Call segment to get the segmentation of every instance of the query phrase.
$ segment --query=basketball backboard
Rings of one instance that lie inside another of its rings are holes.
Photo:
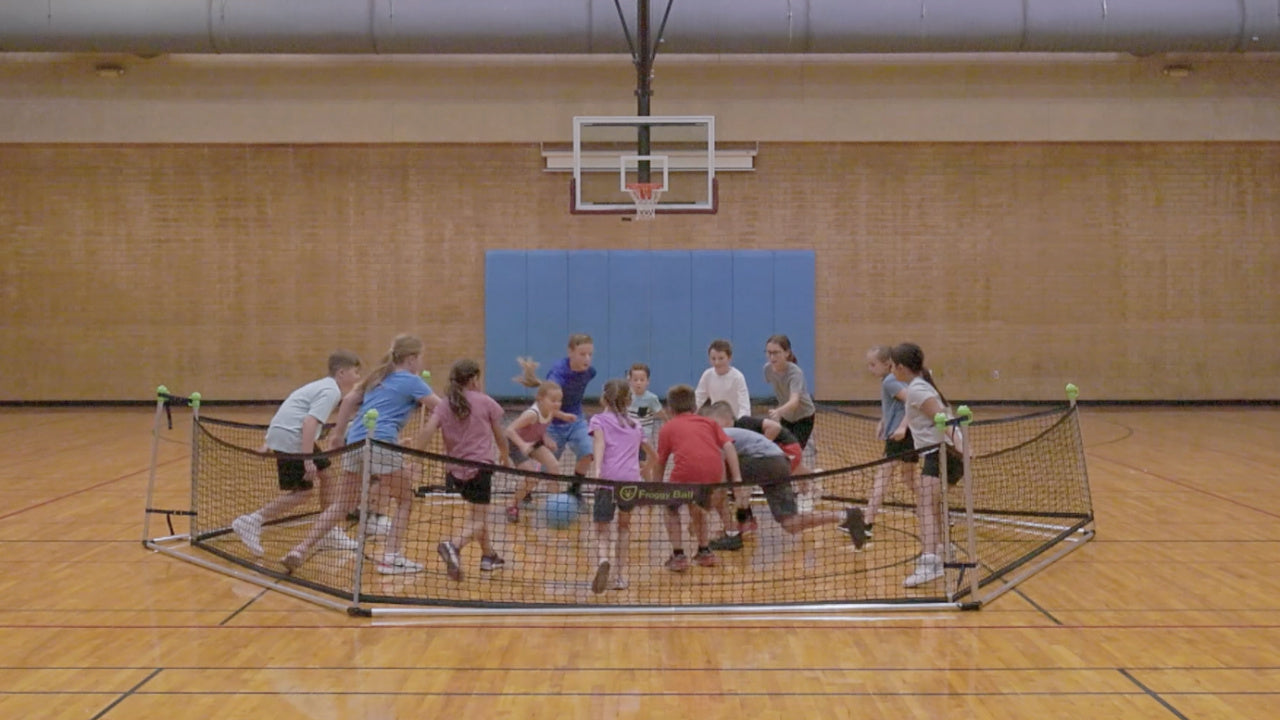
[[[714,116],[583,116],[574,118],[572,155],[571,212],[579,214],[628,214],[636,212],[636,203],[627,188],[638,183],[652,183],[662,188],[655,210],[658,214],[677,213],[715,213],[717,208],[715,121]]]

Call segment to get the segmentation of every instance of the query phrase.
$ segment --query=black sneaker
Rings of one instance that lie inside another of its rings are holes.
[[[849,534],[855,549],[860,550],[865,546],[867,539],[866,526],[861,509],[856,507],[847,510],[845,519],[839,526]]]
[[[743,540],[741,534],[731,535],[726,534],[710,542],[709,546],[712,550],[719,551],[735,551],[743,549]]]

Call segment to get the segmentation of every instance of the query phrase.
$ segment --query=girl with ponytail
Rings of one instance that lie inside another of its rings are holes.
[[[369,433],[363,423],[352,419],[363,418],[369,410],[377,410],[377,420],[372,432],[372,439],[389,443],[398,443],[399,434],[414,409],[422,405],[432,410],[441,403],[422,377],[424,344],[419,338],[405,333],[395,337],[390,348],[378,366],[343,398],[333,434],[335,445],[363,442]],[[381,505],[387,496],[396,500],[396,511],[390,522],[385,551],[377,565],[377,572],[384,574],[419,573],[425,566],[404,556],[404,534],[410,518],[413,494],[411,474],[405,469],[401,453],[381,446],[374,446],[370,473],[376,481],[377,504]],[[344,458],[344,504],[352,510],[357,506],[362,471],[360,453],[350,452]],[[365,518],[366,532],[373,527],[371,518]]]
[[[917,514],[922,545],[922,551],[914,571],[904,582],[904,587],[912,588],[942,578],[944,570],[941,554],[941,528],[944,521],[941,499],[940,461],[946,457],[948,481],[954,484],[963,476],[963,463],[954,464],[940,448],[943,443],[952,444],[952,438],[935,426],[934,418],[937,413],[947,411],[947,403],[924,363],[924,354],[920,346],[910,342],[897,345],[891,349],[892,371],[896,379],[907,384],[906,415],[914,447],[918,449],[931,448],[920,453],[923,465],[919,478],[915,483],[917,496]]]
[[[493,466],[497,446],[497,463],[504,466],[510,463],[508,444],[504,436],[503,411],[496,401],[480,391],[480,366],[472,359],[460,359],[452,365],[449,378],[448,401],[437,406],[422,429],[413,439],[414,447],[424,447],[437,430],[441,432],[446,453],[452,457]],[[448,465],[446,485],[456,485],[469,508],[460,536],[438,543],[437,551],[451,580],[460,581],[463,577],[460,552],[471,540],[478,540],[482,550],[479,570],[486,572],[500,570],[505,564],[492,545],[487,521],[488,507],[491,501],[492,467],[478,467],[474,465]]]

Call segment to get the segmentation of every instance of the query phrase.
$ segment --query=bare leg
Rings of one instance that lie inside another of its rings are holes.
[[[877,468],[872,491],[865,514],[865,520],[867,524],[873,523],[883,502],[883,499],[893,475],[895,465],[905,465],[905,463],[888,462],[882,464]]]
[[[844,511],[818,511],[820,512],[801,513],[784,517],[778,521],[783,529],[790,534],[796,534],[810,528],[828,524],[839,524],[845,519]]]
[[[729,494],[724,490],[717,490],[713,496],[713,506],[722,523],[725,534],[735,534],[739,532],[739,526],[734,515],[734,511],[737,507],[736,488],[734,496],[734,503],[729,503]]]
[[[679,506],[663,508],[664,518],[664,522],[669,540],[673,549],[683,549],[683,541],[681,524]]]
[[[359,473],[341,472],[336,482],[331,482],[326,478],[325,484],[332,486],[329,492],[333,497],[333,501],[326,507],[312,524],[305,539],[291,550],[290,555],[297,555],[299,559],[305,558],[311,551],[315,544],[333,528],[339,525],[351,511],[355,510],[358,506],[361,477]]]
[[[460,550],[467,544],[473,540],[479,540],[483,555],[493,555],[493,549],[489,541],[487,529],[487,505],[469,504],[469,512],[464,522],[461,534],[452,541],[454,548]]]
[[[690,504],[691,520],[692,528],[697,540],[697,544],[698,548],[708,547],[709,537],[707,518],[708,514],[706,510],[696,504]]]
[[[597,562],[604,562],[610,560],[610,554],[612,542],[612,522],[596,522],[594,525],[597,542]]]
[[[412,508],[413,488],[408,474],[402,469],[393,473],[381,475],[380,485],[384,487],[385,491],[389,497],[396,500],[397,504],[395,512],[391,515],[392,521],[386,544],[386,552],[391,553],[402,553],[404,546],[404,538]]]
[[[294,490],[281,495],[260,509],[257,513],[265,523],[285,516],[291,511],[310,500],[314,494],[314,490]]]
[[[525,478],[520,480],[515,492],[513,495],[508,507],[518,507],[531,493],[537,486],[540,481],[530,478]],[[518,465],[517,469],[528,471],[533,471],[539,469],[539,465],[532,461],[527,461]]]
[[[614,558],[615,574],[616,578],[623,578],[628,556],[629,546],[631,515],[630,511],[619,511],[617,522],[618,527]]]
[[[941,482],[939,478],[928,476],[922,476],[918,483],[917,515],[920,526],[922,553],[936,554],[939,548],[940,536],[940,498]]]

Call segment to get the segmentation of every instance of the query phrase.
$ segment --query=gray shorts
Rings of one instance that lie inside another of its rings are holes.
[[[401,452],[375,445],[371,449],[371,468],[370,473],[375,476],[391,474],[401,469],[404,463],[404,457]],[[348,472],[359,474],[362,470],[362,453],[358,451],[349,453],[343,458],[343,469]]]
[[[760,484],[773,517],[779,520],[784,517],[796,515],[798,511],[797,501],[790,477],[790,460],[784,456],[757,458],[739,456],[739,463],[744,482]]]
[[[517,467],[532,458],[522,452],[515,443],[508,441],[509,455],[513,465]],[[544,441],[540,439],[532,445],[530,452],[536,452],[538,448],[545,447]]]

